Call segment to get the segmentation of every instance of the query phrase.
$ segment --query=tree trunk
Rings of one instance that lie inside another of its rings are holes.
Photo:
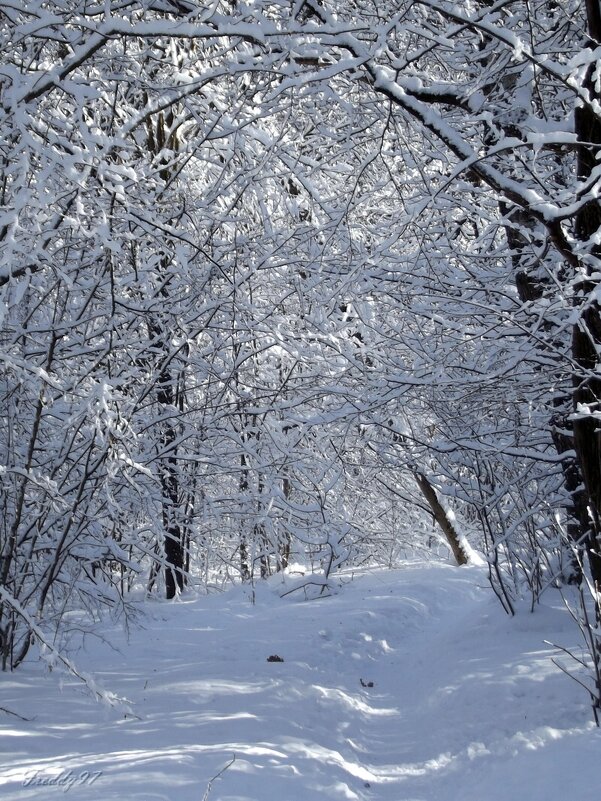
[[[601,257],[601,246],[593,243],[594,236],[601,228],[601,206],[597,200],[592,200],[579,211],[576,220],[575,232],[586,253],[595,259],[582,258],[587,267],[586,275],[577,288],[577,299],[582,309],[579,321],[573,328],[572,353],[575,363],[573,400],[575,416],[573,422],[574,446],[588,497],[589,525],[585,540],[593,581],[597,590],[601,589],[600,523],[601,519],[601,435],[598,416],[601,411],[601,378],[598,365],[599,359],[597,351],[601,343],[601,317],[599,305],[594,295],[597,284],[591,275],[593,271],[590,263]],[[601,121],[592,108],[592,101],[601,101],[601,94],[595,80],[596,67],[592,63],[587,70],[583,86],[589,93],[591,103],[579,105],[575,113],[575,129],[579,141],[578,156],[578,181],[586,182],[596,168],[601,151]],[[589,40],[586,47],[593,50],[601,40],[601,9],[599,0],[585,0]]]
[[[457,564],[461,566],[467,564],[469,560],[464,550],[454,524],[448,513],[440,502],[435,489],[423,473],[415,470],[414,475],[415,479],[423,495],[428,504],[437,523],[443,532],[456,560]]]
[[[179,500],[179,484],[177,472],[177,453],[172,452],[165,459],[161,466],[162,506],[163,512],[166,598],[171,600],[184,589],[185,582],[184,563],[185,552],[181,527],[178,520]],[[176,434],[173,426],[168,425],[163,437],[163,446],[167,449],[172,448]]]

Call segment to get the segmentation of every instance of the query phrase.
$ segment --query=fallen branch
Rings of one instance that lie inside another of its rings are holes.
[[[236,755],[234,754],[230,762],[225,765],[222,769],[209,780],[206,790],[203,797],[202,801],[207,801],[214,781],[224,774],[234,763],[236,760]]]
[[[17,718],[25,722],[30,722],[35,719],[31,718],[28,718],[24,717],[19,714],[8,709],[4,707],[0,707],[0,712],[4,712]]]

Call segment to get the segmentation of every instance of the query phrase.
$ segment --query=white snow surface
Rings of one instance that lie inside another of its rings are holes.
[[[545,640],[573,646],[579,635],[558,597],[548,596],[533,615],[525,608],[513,619],[506,617],[488,588],[483,568],[409,562],[395,571],[362,571],[344,574],[334,595],[306,601],[302,591],[279,597],[299,579],[290,577],[204,596],[186,596],[175,602],[142,602],[141,627],[103,624],[98,637],[84,636],[80,649],[69,654],[81,669],[94,675],[103,687],[128,698],[133,714],[97,702],[78,680],[33,660],[13,674],[3,674],[0,725],[0,797],[5,801],[51,801],[65,795],[74,801],[312,801],[323,799],[378,799],[392,801],[599,801],[598,774],[601,738],[593,724],[586,694],[551,663],[554,650]],[[235,761],[218,777],[211,781],[235,756]],[[277,654],[284,662],[266,661]]]

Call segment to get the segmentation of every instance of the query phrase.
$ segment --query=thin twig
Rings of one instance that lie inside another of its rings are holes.
[[[304,582],[298,586],[291,589],[287,591],[280,595],[280,598],[283,598],[290,594],[306,588],[308,585],[320,586],[325,589],[328,587],[327,582],[315,581],[309,580]]]
[[[8,709],[4,707],[0,707],[0,711],[16,717],[21,720],[25,722],[30,722],[35,719],[31,718],[28,718],[24,717],[19,714]]]
[[[214,781],[224,774],[227,769],[236,761],[236,755],[234,754],[230,762],[225,765],[222,769],[209,780],[205,793],[203,797],[202,801],[207,801]]]

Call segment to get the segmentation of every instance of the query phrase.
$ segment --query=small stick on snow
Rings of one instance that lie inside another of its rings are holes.
[[[227,769],[236,761],[236,755],[234,754],[230,762],[225,765],[222,769],[209,780],[205,793],[203,797],[202,801],[207,801],[214,781],[224,774]]]
[[[0,707],[0,711],[16,717],[21,720],[26,722],[30,722],[34,719],[32,718],[27,718],[20,715],[19,714],[8,709],[3,707]]]

